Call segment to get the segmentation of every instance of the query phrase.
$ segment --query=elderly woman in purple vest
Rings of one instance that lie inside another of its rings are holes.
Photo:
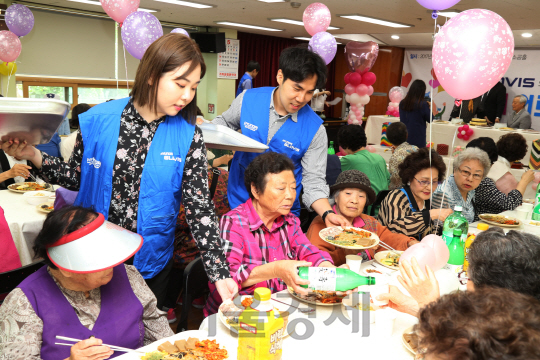
[[[167,34],[152,43],[146,51],[139,65],[130,97],[100,104],[79,116],[80,125],[74,150],[67,163],[37,150],[34,146],[14,138],[6,140],[1,146],[5,152],[20,159],[26,159],[51,181],[71,190],[79,191],[75,204],[93,208],[111,222],[143,236],[146,242],[132,261],[156,296],[160,308],[166,295],[168,280],[172,264],[175,225],[181,202],[185,206],[187,221],[199,248],[208,277],[224,298],[230,298],[237,291],[235,282],[231,279],[219,238],[219,231],[213,205],[209,195],[206,152],[201,130],[196,126],[196,90],[206,69],[203,57],[196,43],[182,34]]]
[[[7,296],[0,309],[0,349],[5,359],[18,360],[62,360],[104,359],[122,355],[101,344],[106,344],[134,349],[157,340],[173,335],[164,313],[157,310],[155,297],[136,268],[122,263],[132,256],[141,248],[143,241],[141,236],[104,220],[103,215],[82,207],[67,207],[48,214],[34,245],[36,258],[43,258],[45,265],[27,278]],[[71,347],[56,345],[58,335],[79,339],[86,339],[75,344]]]
[[[298,276],[298,267],[335,267],[331,257],[326,251],[321,251],[308,240],[301,230],[299,219],[291,212],[296,196],[296,183],[293,162],[285,155],[272,152],[267,152],[255,158],[245,170],[244,181],[250,197],[247,201],[221,217],[220,226],[223,245],[230,268],[232,278],[238,283],[241,295],[252,295],[256,287],[267,287],[274,293],[284,290],[289,286],[297,293],[304,295],[309,292],[300,286],[310,284]],[[205,315],[216,313],[222,301],[214,287],[210,285],[211,293],[204,310]]]

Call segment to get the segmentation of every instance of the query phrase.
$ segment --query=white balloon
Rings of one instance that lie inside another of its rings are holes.
[[[399,107],[399,103],[394,102],[390,102],[389,105],[395,107]]]
[[[350,101],[352,104],[356,104],[360,103],[361,96],[356,93],[354,93],[350,95]]]
[[[354,113],[350,113],[349,115],[349,119],[356,120],[356,115]]]
[[[360,97],[360,101],[359,102],[364,105],[368,104],[370,100],[370,97],[367,95],[365,95]]]
[[[346,94],[348,95],[345,95],[345,100],[349,103],[351,103],[350,99],[350,95]]]
[[[358,120],[354,119],[356,120],[353,120],[352,124],[357,125],[359,125],[360,124]]]

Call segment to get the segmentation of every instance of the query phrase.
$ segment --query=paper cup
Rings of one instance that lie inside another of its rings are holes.
[[[525,208],[517,208],[516,211],[516,217],[517,217],[522,220],[527,220],[529,216],[529,210]]]
[[[386,305],[388,304],[388,300],[382,300],[384,301],[377,300],[377,296],[381,294],[385,294],[389,293],[389,284],[386,279],[383,279],[379,277],[377,280],[376,285],[369,286],[369,290],[373,304],[373,305],[378,306]]]
[[[362,262],[363,258],[358,255],[354,255],[350,254],[352,255],[346,255],[346,263],[352,271],[358,274],[360,274],[360,269]]]
[[[521,206],[518,208],[524,208],[528,210],[530,213],[533,210],[534,206],[534,204],[523,202]]]

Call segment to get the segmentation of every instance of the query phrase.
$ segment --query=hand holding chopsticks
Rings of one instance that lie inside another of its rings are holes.
[[[121,347],[112,345],[103,344],[101,340],[96,338],[92,338],[84,340],[60,336],[56,336],[57,339],[77,342],[73,344],[63,343],[55,343],[55,345],[72,346],[71,356],[75,359],[84,359],[88,358],[99,359],[108,359],[115,351],[122,352],[127,352],[144,353],[144,352]]]

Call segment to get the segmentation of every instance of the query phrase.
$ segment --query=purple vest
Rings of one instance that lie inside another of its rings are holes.
[[[124,264],[114,267],[112,280],[107,284],[101,287],[101,310],[92,331],[82,325],[75,311],[47,271],[45,266],[27,278],[18,286],[24,293],[30,302],[35,312],[43,320],[43,328],[41,354],[42,360],[55,360],[68,358],[70,354],[70,347],[54,345],[55,342],[63,342],[56,339],[57,335],[81,339],[87,339],[92,335],[102,340],[104,344],[114,345],[134,349],[141,347],[144,339],[143,308],[141,303],[134,293],[129,282]],[[110,358],[122,355],[122,353],[116,352]]]

